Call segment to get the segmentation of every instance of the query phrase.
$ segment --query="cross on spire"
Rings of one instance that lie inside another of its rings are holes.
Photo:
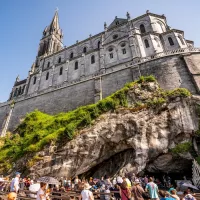
[[[59,10],[59,8],[57,6],[55,10],[57,13]]]

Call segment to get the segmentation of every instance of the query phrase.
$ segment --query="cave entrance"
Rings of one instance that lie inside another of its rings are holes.
[[[89,177],[98,178],[100,178],[106,175],[110,177],[116,176],[118,174],[129,175],[129,173],[134,173],[137,169],[135,162],[135,150],[133,149],[128,149],[124,151],[123,151],[112,156],[108,159],[97,165],[88,171],[78,176],[81,178],[85,177],[83,178],[89,179]]]

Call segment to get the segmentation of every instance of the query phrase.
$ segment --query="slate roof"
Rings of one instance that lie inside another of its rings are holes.
[[[27,82],[25,81],[28,79],[23,79],[25,80],[22,80],[18,82],[16,82],[14,86],[18,86]]]

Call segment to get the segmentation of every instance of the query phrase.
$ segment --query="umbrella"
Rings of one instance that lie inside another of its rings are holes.
[[[36,192],[40,189],[40,185],[41,184],[38,183],[30,185],[29,190],[32,192]]]
[[[45,183],[58,185],[59,184],[58,180],[54,179],[56,178],[50,177],[40,177],[38,180],[38,182],[42,182]]]
[[[199,190],[197,187],[189,183],[185,183],[181,185],[183,186],[195,189],[195,190]]]

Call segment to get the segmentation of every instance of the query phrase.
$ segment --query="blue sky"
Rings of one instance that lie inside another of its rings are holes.
[[[64,33],[64,44],[68,46],[76,42],[76,40],[82,40],[86,38],[91,34],[93,35],[103,31],[104,23],[105,21],[109,25],[116,16],[123,18],[126,18],[126,13],[128,10],[132,18],[136,17],[143,14],[148,10],[151,12],[158,14],[165,14],[169,25],[173,28],[184,30],[186,39],[194,40],[195,46],[200,47],[200,14],[199,10],[200,6],[200,0],[194,0],[189,1],[177,0],[108,0],[49,0],[2,0],[0,3],[0,16],[1,20],[0,37],[0,102],[5,102],[8,98],[16,77],[19,73],[21,79],[26,78],[29,70],[36,57],[39,43],[44,29],[50,22],[54,14],[55,8],[59,8],[60,25]]]

